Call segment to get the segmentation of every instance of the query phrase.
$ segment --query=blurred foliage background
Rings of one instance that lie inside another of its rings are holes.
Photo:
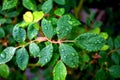
[[[73,30],[72,31],[74,34],[70,34],[68,37],[69,39],[73,39],[76,37],[75,34],[81,33],[87,32],[93,30],[98,27],[99,27],[102,32],[106,32],[109,36],[106,43],[111,47],[106,51],[99,52],[100,56],[103,56],[99,60],[94,58],[92,54],[84,55],[85,61],[81,66],[80,68],[73,70],[69,68],[67,68],[68,70],[68,74],[66,80],[118,80],[120,79],[115,79],[111,77],[109,73],[106,72],[108,71],[102,70],[107,67],[108,67],[113,64],[118,65],[120,64],[120,51],[116,51],[113,53],[117,53],[106,57],[105,54],[112,50],[120,47],[120,35],[119,37],[120,31],[120,0],[64,0],[66,1],[65,5],[61,5],[54,3],[54,6],[52,10],[49,14],[53,14],[52,13],[56,8],[60,8],[61,7],[65,8],[65,12],[66,14],[69,13],[75,16],[82,24],[82,25],[77,27]],[[0,52],[7,46],[14,46],[16,43],[11,34],[14,25],[22,21],[23,19],[23,15],[28,9],[23,6],[22,1],[24,0],[14,0],[15,4],[17,3],[17,5],[12,5],[15,7],[10,6],[8,6],[13,8],[2,10],[2,8],[4,1],[10,1],[8,0],[0,0]],[[14,57],[8,64],[10,68],[10,76],[9,74],[8,80],[45,80],[52,80],[52,67],[48,67],[50,66],[48,65],[42,68],[40,68],[36,66],[35,67],[30,65],[28,67],[26,70],[27,71],[22,71],[15,66],[16,65],[14,62]],[[37,10],[41,10],[41,7],[45,0],[34,0],[36,5]],[[31,62],[35,61],[38,59],[31,58],[30,61]],[[7,80],[6,79],[1,77],[0,80]],[[46,45],[42,44],[44,45],[39,45],[41,48]],[[57,58],[55,55],[55,59]],[[70,37],[73,36],[72,38]]]

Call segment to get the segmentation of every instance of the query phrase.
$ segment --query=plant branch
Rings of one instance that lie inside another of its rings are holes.
[[[120,51],[120,48],[115,48],[117,49],[112,50],[107,53],[107,57],[108,56],[114,52],[118,51],[119,49]]]
[[[74,8],[75,17],[78,18],[79,16],[79,12],[81,11],[84,0],[80,0],[78,6]]]
[[[48,39],[47,37],[37,37],[37,39],[30,41],[25,44],[17,46],[16,48],[23,47],[27,46],[28,45],[33,42],[40,42],[49,41],[51,43],[56,44],[60,44],[66,42],[74,42],[74,40],[56,40],[58,41]]]
[[[29,67],[34,67],[32,68],[36,67],[39,67],[41,65],[37,64],[28,64]]]

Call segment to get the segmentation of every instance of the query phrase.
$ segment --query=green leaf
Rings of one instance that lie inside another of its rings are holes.
[[[108,34],[105,32],[101,32],[100,35],[105,39],[109,38],[108,37]]]
[[[29,11],[25,12],[25,14],[23,16],[23,18],[25,22],[30,23],[33,21],[33,14]]]
[[[34,0],[22,0],[22,3],[24,7],[30,10],[34,10],[32,11],[36,10],[37,6],[36,5],[36,1]]]
[[[54,0],[57,4],[64,5],[65,5],[65,0]]]
[[[42,7],[42,11],[45,13],[51,12],[50,11],[53,7],[53,1],[51,0],[47,0],[43,3]]]
[[[96,21],[93,25],[94,28],[99,27],[103,26],[102,25],[102,22],[100,21]]]
[[[61,61],[59,61],[55,66],[53,72],[54,79],[52,80],[65,80],[67,73],[66,67],[65,66],[63,62]]]
[[[3,28],[0,27],[0,38],[4,38],[5,36],[5,30],[4,32]]]
[[[71,26],[79,26],[81,24],[79,20],[78,20],[73,16],[71,14],[71,18],[69,22]]]
[[[21,48],[17,50],[16,53],[16,61],[18,66],[21,70],[25,70],[27,66],[29,58],[29,56],[27,50],[25,48]]]
[[[74,68],[78,67],[79,63],[79,56],[75,49],[72,47],[66,44],[60,44],[59,49],[60,54],[61,58],[62,61],[67,65],[72,68]]]
[[[17,5],[18,0],[5,0],[3,1],[2,10],[5,10],[13,8]]]
[[[37,11],[33,12],[33,14],[34,22],[38,22],[40,20],[44,17],[44,13],[41,11]]]
[[[58,38],[61,39],[66,36],[70,33],[72,28],[71,23],[69,23],[71,19],[70,15],[65,15],[63,16],[58,20],[57,27],[56,29]]]
[[[40,50],[39,46],[35,43],[31,43],[29,46],[29,50],[31,55],[35,57],[39,57],[38,56],[40,52]]]
[[[53,27],[50,21],[46,20],[47,19],[43,19],[41,24],[42,28],[42,30],[45,36],[51,39],[53,36],[54,32]]]
[[[0,19],[0,24],[2,24],[6,23],[7,20],[3,18]]]
[[[117,36],[114,41],[114,44],[115,48],[120,48],[120,36]],[[117,53],[120,54],[120,50],[117,50]]]
[[[53,47],[51,43],[50,45],[48,45],[40,51],[39,58],[39,59],[38,63],[42,66],[46,65],[51,59],[53,54]]]
[[[105,71],[103,69],[99,69],[96,73],[95,78],[95,80],[106,80],[106,78]]]
[[[114,46],[113,41],[111,37],[109,37],[107,42],[109,46],[110,50],[114,49],[113,48],[113,44]]]
[[[62,16],[65,12],[65,9],[63,8],[59,8],[55,10],[54,13],[54,14],[58,16]]]
[[[100,28],[98,27],[95,28],[89,32],[91,32],[97,34],[101,33],[100,32]]]
[[[110,74],[113,78],[120,78],[120,66],[118,65],[114,65],[112,66],[108,69]]]
[[[37,36],[39,30],[39,26],[40,25],[36,24],[33,23],[29,25],[27,29],[27,36],[29,40],[31,40]]]
[[[12,47],[9,47],[5,48],[2,52],[1,54],[0,52],[0,64],[3,64],[10,61],[14,55],[16,48]]]
[[[0,64],[0,76],[4,77],[2,78],[7,78],[9,76],[10,70],[9,72],[9,67],[5,64]]]
[[[88,54],[83,54],[82,59],[83,57],[83,62],[89,62],[90,60],[90,58]]]
[[[59,54],[55,53],[52,53],[55,55],[53,55],[51,60],[49,64],[48,65],[53,67],[59,59]]]
[[[112,53],[111,55],[111,59],[115,64],[119,65],[120,61],[119,56],[120,58],[120,55],[117,53]]]
[[[86,49],[88,51],[93,51],[102,50],[100,49],[104,46],[105,42],[104,38],[97,34],[91,33],[86,33],[79,35],[75,40],[76,45],[77,45],[83,49]]]
[[[104,51],[108,49],[110,47],[107,45],[105,45],[100,49]]]
[[[26,31],[24,29],[20,28],[18,24],[14,26],[16,27],[13,28],[13,35],[14,39],[18,42],[24,42],[26,38]]]

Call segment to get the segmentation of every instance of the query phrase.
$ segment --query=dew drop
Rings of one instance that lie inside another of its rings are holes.
[[[69,28],[66,28],[67,31],[69,31]]]
[[[66,58],[66,56],[62,56],[65,58]]]
[[[73,54],[72,52],[72,56],[75,56],[74,52]]]
[[[44,28],[47,30],[47,27]]]
[[[0,53],[1,58],[5,58],[6,55],[2,53],[1,55]]]
[[[45,59],[46,62],[49,60]]]
[[[60,50],[63,52],[64,52],[64,49]]]
[[[57,34],[60,34],[58,31]]]

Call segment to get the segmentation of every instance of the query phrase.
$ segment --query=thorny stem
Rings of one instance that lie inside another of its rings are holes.
[[[17,46],[16,48],[23,47],[27,46],[28,45],[33,42],[40,42],[49,41],[51,43],[56,44],[60,44],[66,42],[74,42],[74,40],[59,40],[57,41],[48,39],[47,37],[37,37],[37,39],[30,41],[27,43],[26,44]]]
[[[120,48],[115,48],[117,49],[112,50],[107,53],[107,57],[108,56],[114,52],[118,51],[119,49],[120,51]]]

